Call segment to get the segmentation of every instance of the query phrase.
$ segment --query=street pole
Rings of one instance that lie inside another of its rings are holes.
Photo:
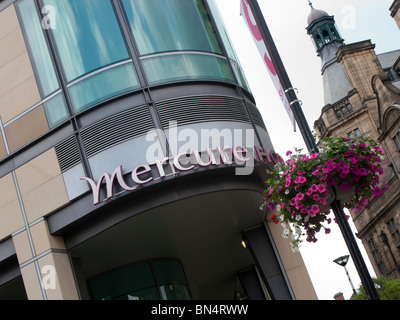
[[[354,294],[356,294],[356,291],[352,282],[348,271],[345,265],[344,268],[347,276],[352,288]]]
[[[318,148],[314,138],[305,117],[300,104],[279,54],[259,6],[257,0],[247,0],[248,3],[269,53],[271,59],[286,95],[304,141],[309,152],[317,152]],[[367,295],[370,300],[379,300],[378,295],[355,239],[347,220],[341,204],[338,200],[335,200],[331,206],[338,224],[364,287]]]

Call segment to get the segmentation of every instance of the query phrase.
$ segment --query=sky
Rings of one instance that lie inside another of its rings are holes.
[[[298,90],[297,96],[302,102],[302,108],[310,128],[313,129],[313,122],[319,118],[324,104],[320,59],[317,55],[311,40],[306,31],[307,19],[311,9],[307,0],[258,0],[259,4],[292,84]],[[275,150],[285,158],[286,151],[296,148],[306,148],[300,132],[295,132],[279,98],[265,66],[252,39],[244,20],[240,15],[240,0],[216,0],[228,32],[258,107],[263,117]],[[400,32],[389,10],[394,0],[311,0],[315,9],[321,9],[334,16],[340,33],[347,44],[370,39],[376,46],[375,50],[377,54],[400,49]],[[304,243],[301,248],[301,252],[319,300],[332,300],[335,293],[342,292],[346,300],[351,297],[353,290],[344,268],[334,263],[333,259],[350,254],[337,224],[331,224],[332,231],[330,235],[321,234],[317,243],[310,244]],[[361,282],[351,257],[346,267],[354,287],[358,289]],[[356,238],[372,278],[376,276],[361,241]],[[354,233],[357,232],[350,218],[349,222]]]

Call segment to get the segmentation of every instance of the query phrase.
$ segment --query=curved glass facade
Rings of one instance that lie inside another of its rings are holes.
[[[214,0],[207,0],[208,5],[210,9],[221,38],[221,40],[223,43],[232,67],[235,74],[238,82],[240,86],[241,86],[250,92],[250,88],[249,87],[246,79],[240,65],[239,60],[233,47],[227,31],[223,22],[223,20],[220,14],[217,6]]]
[[[103,274],[90,280],[89,283],[93,299],[98,300],[187,300],[191,299],[189,288],[181,264],[173,260],[157,260],[124,267],[113,270]]]
[[[197,79],[220,80],[234,83],[235,81],[226,58],[222,56],[223,51],[203,1],[199,0],[176,0],[172,1],[156,0],[121,0],[142,61],[143,67],[148,81],[150,85],[186,79]]]
[[[83,75],[103,67],[129,58],[128,53],[115,16],[110,0],[44,0],[45,5],[54,7],[56,14],[56,27],[51,30],[54,37],[58,53],[60,57],[66,79],[69,82]]]
[[[130,59],[110,0],[44,0],[45,5],[54,7],[56,14],[56,27],[51,30],[67,83],[74,109],[77,112],[111,96],[118,94],[140,87],[132,63],[128,62],[121,67],[118,62]],[[79,78],[97,70],[102,70],[89,79],[85,77]],[[113,67],[114,63],[118,66]]]
[[[77,113],[112,98],[144,87],[188,80],[209,80],[237,84],[249,90],[235,54],[232,48],[215,4],[210,0],[122,0],[118,1],[106,0],[19,0],[16,5],[48,121],[50,129],[69,118],[67,102],[72,113]],[[53,25],[46,27],[42,22],[48,17]],[[64,100],[64,95],[68,95],[68,99]],[[63,93],[62,87],[68,91]]]
[[[178,54],[172,54],[153,57],[143,59],[142,63],[145,70],[148,81],[151,84],[156,84],[181,80],[200,79],[221,80],[229,82],[234,82],[234,78],[229,67],[228,61],[224,58],[214,55],[190,53],[182,53]]]
[[[54,66],[39,17],[35,3],[28,0],[23,0],[18,2],[16,7],[21,21],[21,27],[25,35],[26,44],[30,53],[31,63],[34,70],[39,91],[41,96],[49,127],[51,128],[55,126],[68,118],[68,114],[65,102],[55,70]]]
[[[158,0],[122,0],[123,5],[132,31],[140,53],[140,55],[172,51],[204,51],[222,54],[222,50],[219,44],[210,19],[201,0],[176,0],[172,1]]]

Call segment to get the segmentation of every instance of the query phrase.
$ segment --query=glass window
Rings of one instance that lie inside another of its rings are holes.
[[[400,149],[400,130],[393,138],[394,141],[397,148]]]
[[[183,269],[180,263],[176,261],[164,260],[160,260],[152,263],[154,271],[160,290],[163,300],[186,300],[190,299],[190,293],[188,289],[188,285],[186,279]]]
[[[132,62],[124,63],[109,69],[98,72],[80,81],[71,84],[69,87],[70,96],[76,112],[78,112],[96,103],[131,90],[136,86],[132,85],[138,82],[136,76]]]
[[[128,53],[115,16],[110,0],[44,0],[45,5],[53,6],[56,13],[56,28],[51,30],[53,34],[65,74],[68,82],[73,80],[85,74],[110,64],[129,58]]]
[[[69,115],[66,108],[66,105],[63,93],[60,90],[60,92],[51,97],[50,99],[43,103],[44,108],[45,112],[48,122],[50,128],[54,127],[59,124],[68,119]]]
[[[90,280],[90,286],[94,300],[160,300],[160,298],[150,266],[148,263],[144,263],[137,265],[120,268],[106,273],[105,274]]]
[[[166,260],[159,260],[127,266],[110,271],[103,274],[90,280],[89,283],[93,298],[96,300],[186,300],[191,299],[189,289],[183,269],[180,263],[176,261]]]
[[[348,138],[350,139],[354,139],[355,137],[359,137],[361,136],[361,132],[357,127],[356,129],[352,131],[349,133],[348,134]]]
[[[196,0],[121,0],[133,35],[139,50],[143,67],[149,84],[152,85],[181,80],[217,80],[235,83],[232,71],[226,58],[222,56],[222,49],[203,1]]]
[[[39,16],[34,1],[28,0],[23,0],[16,3],[16,9],[18,13],[25,40],[30,56],[31,61],[39,91],[42,99],[49,126],[51,128],[66,120],[69,116],[63,94],[60,89],[60,86],[57,77],[52,59],[47,44]]]
[[[400,246],[400,232],[397,224],[395,220],[393,218],[389,221],[388,226],[388,227],[392,237],[394,238],[396,247]]]
[[[54,68],[53,62],[50,55],[41,24],[34,1],[28,0],[23,0],[18,2],[16,6],[20,19],[22,29],[25,35],[25,38],[38,84],[39,90],[43,99],[46,96],[59,89],[59,85]]]
[[[127,92],[139,87],[139,83],[133,65],[131,61],[110,0],[43,0],[46,5],[53,6],[56,13],[56,28],[51,30],[66,78],[74,110],[78,112],[96,103],[107,99],[113,96]],[[128,63],[121,65],[121,60]]]
[[[236,76],[237,80],[242,87],[249,91],[250,89],[239,62],[239,60],[233,47],[229,36],[224,24],[218,8],[214,0],[207,0],[209,6],[216,24],[218,30],[228,56],[231,61],[231,64]]]
[[[374,259],[374,261],[378,268],[381,275],[385,275],[389,273],[388,272],[384,262],[380,253],[378,250],[378,249],[373,238],[372,238],[368,241],[369,249]]]
[[[163,52],[189,50],[214,52],[221,54],[222,52],[215,33],[212,27],[211,21],[201,0],[176,0],[172,1],[160,0],[122,0],[123,5],[132,31],[141,55]]]
[[[222,80],[230,82],[234,82],[234,79],[230,70],[229,65],[226,59],[210,55],[186,54],[175,54],[171,55],[166,55],[143,59],[143,65],[150,85],[164,82],[181,80],[184,79],[199,79]]]

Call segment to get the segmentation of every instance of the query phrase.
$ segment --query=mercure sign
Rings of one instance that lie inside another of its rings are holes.
[[[122,189],[126,191],[136,191],[140,185],[144,185],[152,181],[157,178],[161,179],[166,177],[165,166],[168,163],[175,173],[189,171],[199,167],[206,167],[220,165],[244,164],[249,167],[253,168],[255,159],[263,163],[275,164],[283,161],[280,155],[271,150],[266,152],[263,148],[254,147],[253,157],[249,157],[250,150],[242,146],[235,146],[233,147],[218,147],[214,149],[207,148],[205,152],[200,152],[196,150],[191,153],[184,152],[172,157],[165,157],[156,161],[153,165],[156,169],[154,172],[149,164],[143,164],[135,167],[130,173],[130,177],[134,184],[128,183],[124,176],[122,166],[118,166],[111,174],[107,173],[103,173],[100,177],[97,182],[88,177],[81,177],[80,179],[89,182],[93,196],[93,204],[96,205],[100,203],[100,193],[102,185],[105,183],[106,196],[104,200],[112,199],[114,195],[114,185],[116,181]],[[187,161],[188,157],[192,157],[192,161]],[[206,160],[203,158],[206,153]]]

